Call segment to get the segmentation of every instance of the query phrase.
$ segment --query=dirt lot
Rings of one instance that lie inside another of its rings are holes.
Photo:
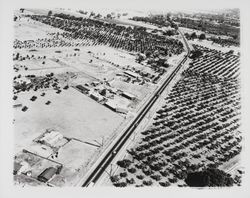
[[[53,90],[47,91],[45,96],[41,98],[39,91],[35,92],[24,93],[19,96],[19,100],[21,103],[29,108],[26,112],[21,111],[21,109],[15,109],[14,115],[15,119],[15,133],[16,151],[20,150],[23,147],[31,142],[36,137],[49,128],[54,128],[67,137],[71,137],[78,138],[84,141],[93,141],[95,140],[100,141],[102,136],[106,137],[112,134],[113,131],[122,123],[123,119],[122,117],[103,106],[97,103],[85,95],[74,89],[70,88],[69,90],[65,90],[58,94]],[[36,101],[33,102],[29,100],[34,94],[38,97]],[[52,104],[46,105],[45,103],[50,100]]]
[[[51,26],[35,21],[31,19],[24,18],[20,18],[22,19],[16,23],[15,22],[14,28],[15,32],[14,33],[14,38],[22,41],[27,40],[32,40],[44,38],[48,38],[51,37],[46,34],[50,33],[59,32],[62,32],[62,30],[56,28],[52,28]]]
[[[62,147],[57,158],[53,159],[57,162],[64,164],[69,168],[76,169],[80,167],[83,164],[89,161],[93,154],[96,148],[96,147],[87,144],[79,141],[73,140],[72,140],[66,144],[66,145]]]

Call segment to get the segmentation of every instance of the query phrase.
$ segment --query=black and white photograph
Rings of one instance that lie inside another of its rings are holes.
[[[2,38],[5,44],[1,48],[1,145],[1,171],[10,179],[11,190],[6,189],[0,192],[5,197],[15,191],[41,190],[46,191],[65,189],[77,189],[80,197],[94,197],[84,194],[86,189],[98,190],[99,187],[120,192],[133,189],[162,191],[161,197],[165,197],[168,189],[181,192],[188,197],[191,190],[205,196],[205,192],[226,191],[228,197],[235,197],[238,191],[239,197],[249,197],[250,193],[246,187],[249,183],[248,178],[247,130],[246,94],[249,90],[247,80],[246,59],[249,53],[246,33],[248,21],[245,14],[247,3],[232,1],[216,5],[215,1],[175,1],[118,1],[105,1],[70,1],[57,1],[58,4],[26,1],[1,1],[1,25],[10,27],[1,29],[9,39]],[[5,176],[1,176],[1,188],[4,188]],[[95,197],[112,197],[100,194]],[[72,197],[68,191],[63,196]],[[173,191],[169,197],[177,197]],[[2,156],[5,152],[6,161]]]

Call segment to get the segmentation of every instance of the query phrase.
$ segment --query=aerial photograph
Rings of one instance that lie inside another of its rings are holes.
[[[168,10],[159,12],[152,10],[78,8],[47,8],[31,8],[21,7],[14,10],[12,17],[14,36],[12,47],[12,96],[14,150],[12,168],[13,185],[17,187],[127,187],[176,187],[183,188],[240,187],[245,173],[241,155],[244,138],[241,127],[241,83],[240,8],[188,10]]]

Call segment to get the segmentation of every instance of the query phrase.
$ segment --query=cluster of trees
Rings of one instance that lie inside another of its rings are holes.
[[[167,20],[166,16],[162,15],[151,15],[153,16],[145,17],[140,17],[136,16],[131,18],[131,20],[138,21],[142,21],[148,23],[149,23],[160,26],[161,27],[166,27],[170,26],[170,24]]]
[[[190,34],[186,33],[184,34],[186,38],[190,40],[191,38],[191,40],[195,39],[199,39],[202,40],[206,39],[206,35],[203,33],[202,33],[199,35],[196,34],[196,32],[194,32]]]
[[[35,91],[36,91],[39,89],[53,88],[57,91],[60,91],[60,88],[58,80],[55,76],[54,78],[54,73],[49,73],[51,74],[47,74],[44,76],[42,76],[28,75],[24,77],[30,80],[30,82],[23,81],[21,82],[17,81],[18,78],[21,78],[21,74],[19,74],[16,78],[14,77],[13,91],[15,95],[16,94],[20,92],[28,91],[32,89]]]
[[[190,18],[176,18],[175,21],[179,23],[179,26],[197,30],[200,30],[211,34],[220,35],[224,35],[233,36],[240,35],[240,29],[237,27],[236,27],[229,25],[223,23],[218,25],[210,22],[205,21],[207,22],[202,21],[202,19],[198,20]]]
[[[164,32],[163,31],[163,35],[169,36],[173,36],[178,34],[178,32],[177,31],[172,29],[173,30],[168,30]]]
[[[190,58],[192,59],[196,59],[203,55],[202,51],[200,50],[195,50],[191,52]]]
[[[60,18],[65,20],[65,19],[69,20],[73,20],[82,21],[83,19],[83,17],[77,17],[73,15],[61,13],[56,13],[52,16]],[[48,14],[49,17],[52,13],[50,15]]]
[[[221,170],[217,169],[206,169],[206,170],[195,172],[188,173],[187,177],[185,180],[185,181],[189,186],[194,187],[213,187],[232,186],[234,183],[234,181],[230,174],[228,174]]]
[[[81,39],[84,45],[88,40],[87,45],[93,45],[104,44],[116,48],[120,48],[125,50],[144,53],[149,50],[152,54],[156,50],[156,46],[161,46],[163,47],[168,46],[168,51],[173,54],[180,54],[184,50],[182,42],[172,38],[168,38],[167,40],[165,36],[153,35],[149,33],[142,27],[134,27],[134,28],[122,26],[117,25],[87,18],[82,19],[81,17],[77,17],[60,13],[62,14],[54,14],[55,17],[44,16],[34,15],[30,16],[32,19],[52,26],[66,31],[68,32],[60,33],[54,35],[54,39],[47,39],[43,45],[49,46],[48,42],[49,43],[53,42],[53,46],[61,44],[62,45],[68,45],[67,41],[72,41],[76,39]],[[20,41],[15,41],[14,46],[18,47],[25,45]],[[82,44],[78,42],[76,43],[70,42],[71,45],[81,46]],[[59,39],[59,35],[63,36],[64,40]],[[28,45],[33,47],[33,44]]]
[[[233,39],[227,38],[229,39],[224,39],[220,37],[210,37],[209,40],[213,41],[213,42],[218,44],[222,46],[222,47],[227,46],[234,46],[239,47],[240,43],[240,39],[236,36],[234,36]]]
[[[239,46],[240,44],[240,40],[238,36],[236,35],[235,35],[230,38],[221,38],[220,36],[216,36],[208,37],[208,39],[204,33],[202,33],[199,35],[196,34],[196,32],[194,32],[190,34],[188,33],[186,33],[184,34],[187,39],[190,40],[198,39],[201,40],[207,39],[208,40],[213,41],[213,43],[216,43],[221,45],[222,47],[227,46]]]

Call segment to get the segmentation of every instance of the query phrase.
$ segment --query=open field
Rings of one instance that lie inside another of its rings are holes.
[[[54,160],[56,161],[63,164],[66,164],[66,167],[74,169],[76,169],[80,167],[84,164],[88,162],[92,156],[95,150],[95,147],[92,146],[82,142],[74,140],[72,140],[64,146],[63,147],[59,153],[58,157]]]
[[[64,32],[59,29],[52,28],[48,25],[42,23],[28,18],[21,18],[18,22],[14,24],[15,31],[14,38],[19,40],[22,41],[29,40],[33,40],[45,38],[51,38],[50,34],[57,32],[63,33],[61,32]]]
[[[100,141],[102,136],[106,137],[112,134],[113,131],[120,125],[123,119],[122,117],[97,103],[91,99],[72,88],[65,90],[58,94],[53,90],[47,91],[45,96],[41,98],[40,94],[34,92],[24,93],[18,97],[21,103],[29,108],[26,112],[22,112],[21,109],[15,109],[15,129],[16,147],[17,151],[20,149],[37,136],[49,128],[54,128],[67,137],[72,137],[77,138],[83,141],[88,141],[92,142],[95,140]],[[37,100],[33,102],[29,99],[34,95],[38,96]],[[48,105],[45,104],[48,99],[52,103]]]

